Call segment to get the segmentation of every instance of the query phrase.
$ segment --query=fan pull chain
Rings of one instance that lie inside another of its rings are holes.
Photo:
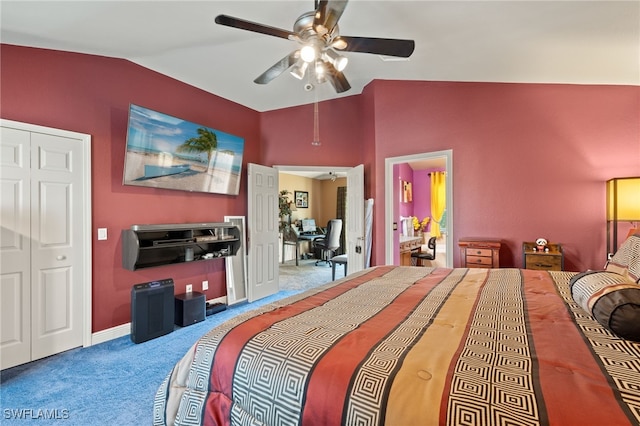
[[[313,146],[320,146],[321,144],[319,134],[319,117],[318,102],[317,91],[316,93],[316,99],[314,105],[314,135],[312,143]]]

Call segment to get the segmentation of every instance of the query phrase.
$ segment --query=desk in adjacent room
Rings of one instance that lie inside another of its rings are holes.
[[[315,239],[322,238],[326,236],[320,233],[308,234],[297,233],[291,229],[285,229],[283,232],[282,259],[282,263],[286,262],[285,261],[285,245],[291,245],[295,246],[295,254],[296,266],[300,265],[299,264],[300,254],[300,244],[304,242],[309,242],[311,245]]]

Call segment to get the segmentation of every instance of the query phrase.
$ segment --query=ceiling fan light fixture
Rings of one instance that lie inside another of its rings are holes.
[[[316,76],[318,79],[319,80],[323,78],[326,71],[326,69],[323,61],[317,61],[315,65],[315,72]]]
[[[329,49],[323,52],[322,59],[331,63],[335,67],[337,71],[342,72],[346,67],[348,63],[348,58],[344,56],[340,55],[334,51]]]
[[[330,47],[333,48],[340,50],[344,50],[347,46],[347,45],[346,41],[339,37],[337,37],[331,42]]]
[[[308,63],[303,61],[301,63],[300,61],[294,65],[290,71],[290,74],[296,78],[300,80],[302,80],[304,77],[309,64]]]
[[[334,64],[335,68],[339,71],[343,71],[346,67],[348,63],[348,58],[343,56],[340,56],[336,61]]]
[[[309,45],[306,45],[301,48],[300,53],[301,57],[304,61],[308,63],[313,62],[316,58],[316,50],[313,46]]]
[[[350,90],[351,86],[342,72],[347,66],[348,58],[340,56],[343,51],[356,52],[404,58],[411,57],[415,48],[415,40],[345,36],[340,35],[338,23],[349,0],[315,0],[315,10],[304,13],[297,18],[291,31],[225,15],[218,15],[215,20],[217,24],[294,41],[299,44],[299,48],[278,61],[253,81],[258,84],[266,84],[288,70],[298,79],[309,78],[304,90],[313,90],[314,85],[329,81],[338,94]],[[302,61],[306,63],[306,67],[302,65]]]

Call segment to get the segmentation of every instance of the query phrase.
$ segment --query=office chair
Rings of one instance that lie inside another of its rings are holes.
[[[431,252],[414,251],[411,255],[412,261],[412,266],[424,266],[424,260],[428,260],[433,261],[436,257],[436,237],[431,237],[428,241],[427,245]]]
[[[330,267],[331,263],[330,259],[338,248],[340,248],[340,237],[342,229],[342,219],[331,219],[327,225],[327,231],[325,237],[315,239],[313,244],[315,249],[316,248],[320,249],[321,254],[321,258],[316,261],[314,265],[319,265],[320,262],[326,262]]]

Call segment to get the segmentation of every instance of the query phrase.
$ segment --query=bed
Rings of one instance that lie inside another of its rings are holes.
[[[173,369],[158,389],[154,403],[154,424],[257,425],[549,425],[619,425],[640,423],[640,329],[640,269],[640,235],[630,237],[603,271],[562,272],[510,269],[483,269],[377,266],[326,285],[262,307],[221,324],[202,337]]]

